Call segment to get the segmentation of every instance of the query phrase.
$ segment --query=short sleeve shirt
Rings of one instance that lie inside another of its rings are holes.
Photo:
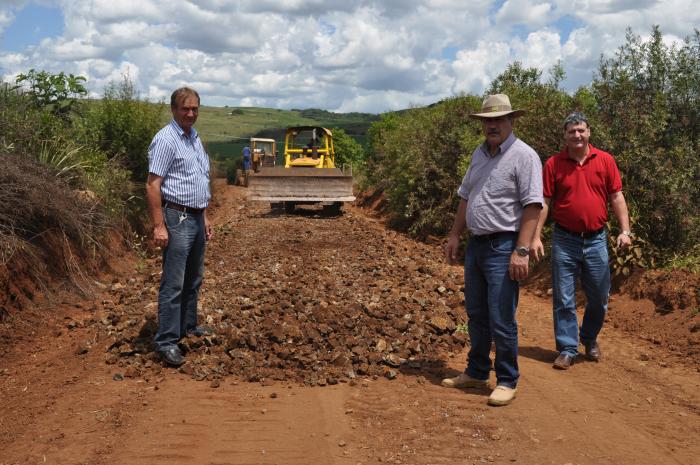
[[[589,154],[582,164],[571,158],[566,149],[549,158],[545,163],[543,173],[544,197],[552,199],[550,205],[553,220],[567,230],[580,233],[598,230],[604,226],[608,220],[607,211],[607,204],[609,195],[623,190],[619,171],[612,155],[596,148],[589,144]]]
[[[543,201],[542,178],[542,165],[538,155],[533,149],[512,134],[500,145],[496,155],[490,156],[486,142],[478,147],[472,155],[471,164],[458,191],[458,195],[467,202],[466,224],[472,234],[479,235],[519,230],[524,207],[534,203],[542,205]]]
[[[189,136],[173,119],[170,123],[159,131],[154,137],[148,150],[149,172],[162,177],[161,192],[163,200],[194,208],[206,208],[211,195],[209,182],[210,176],[210,162],[196,130],[191,128]]]

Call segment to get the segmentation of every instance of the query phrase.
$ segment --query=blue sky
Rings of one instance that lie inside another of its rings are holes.
[[[63,16],[60,8],[56,6],[45,6],[31,3],[17,11],[15,18],[5,30],[0,45],[0,49],[13,52],[21,52],[31,46],[37,46],[43,38],[50,37],[57,37],[61,35],[63,31]]]
[[[428,104],[459,93],[482,94],[492,80],[515,60],[545,72],[560,61],[567,75],[564,86],[571,91],[592,81],[601,54],[612,54],[624,41],[627,26],[644,38],[657,23],[669,44],[690,35],[700,22],[699,9],[689,0],[497,0],[355,0],[77,0],[1,0],[0,5],[0,77],[9,82],[30,68],[84,75],[92,96],[99,96],[107,84],[129,76],[144,97],[154,100],[166,98],[175,87],[186,84],[198,88],[206,105],[246,105],[279,108],[321,108],[333,111],[357,111],[380,112]]]

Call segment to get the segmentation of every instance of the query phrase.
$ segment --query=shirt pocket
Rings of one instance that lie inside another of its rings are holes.
[[[487,190],[486,194],[488,197],[495,198],[508,196],[512,196],[516,197],[516,187],[515,178],[512,173],[501,173],[492,174],[485,185]]]

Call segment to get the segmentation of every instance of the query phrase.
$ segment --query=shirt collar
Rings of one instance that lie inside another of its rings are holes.
[[[500,144],[497,153],[493,156],[497,156],[505,152],[513,145],[517,138],[512,131],[507,138]],[[481,149],[487,157],[491,158],[492,157],[489,151],[488,144],[486,141],[481,145]]]
[[[584,165],[589,160],[595,157],[598,153],[598,149],[593,146],[590,142],[588,145],[589,151],[588,155],[584,161]],[[568,147],[564,147],[560,154],[559,154],[561,158],[572,161],[577,163],[577,161],[569,156]]]
[[[177,123],[173,118],[170,123],[171,127],[182,137],[191,137],[195,139],[198,138],[198,134],[195,128],[193,126],[190,131],[191,131],[189,135],[185,133],[185,132]]]

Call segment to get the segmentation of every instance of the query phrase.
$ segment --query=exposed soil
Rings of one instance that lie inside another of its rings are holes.
[[[115,256],[113,272],[96,281],[92,300],[61,292],[8,312],[0,327],[3,355],[0,361],[0,464],[373,464],[382,463],[429,464],[695,464],[700,453],[700,365],[696,278],[692,275],[640,278],[623,289],[639,300],[626,295],[613,295],[609,317],[600,339],[605,358],[599,363],[581,363],[564,372],[551,369],[554,358],[550,301],[544,290],[522,290],[519,308],[521,382],[516,402],[505,408],[486,407],[487,390],[449,390],[438,385],[441,378],[463,370],[467,339],[457,329],[464,321],[461,268],[445,266],[439,246],[420,244],[390,230],[358,208],[347,207],[342,215],[329,218],[310,208],[293,215],[271,213],[267,206],[246,202],[244,188],[219,185],[214,213],[215,236],[207,251],[207,272],[201,299],[202,324],[215,330],[211,336],[183,340],[188,362],[181,369],[163,368],[151,352],[160,266],[158,256]]]

